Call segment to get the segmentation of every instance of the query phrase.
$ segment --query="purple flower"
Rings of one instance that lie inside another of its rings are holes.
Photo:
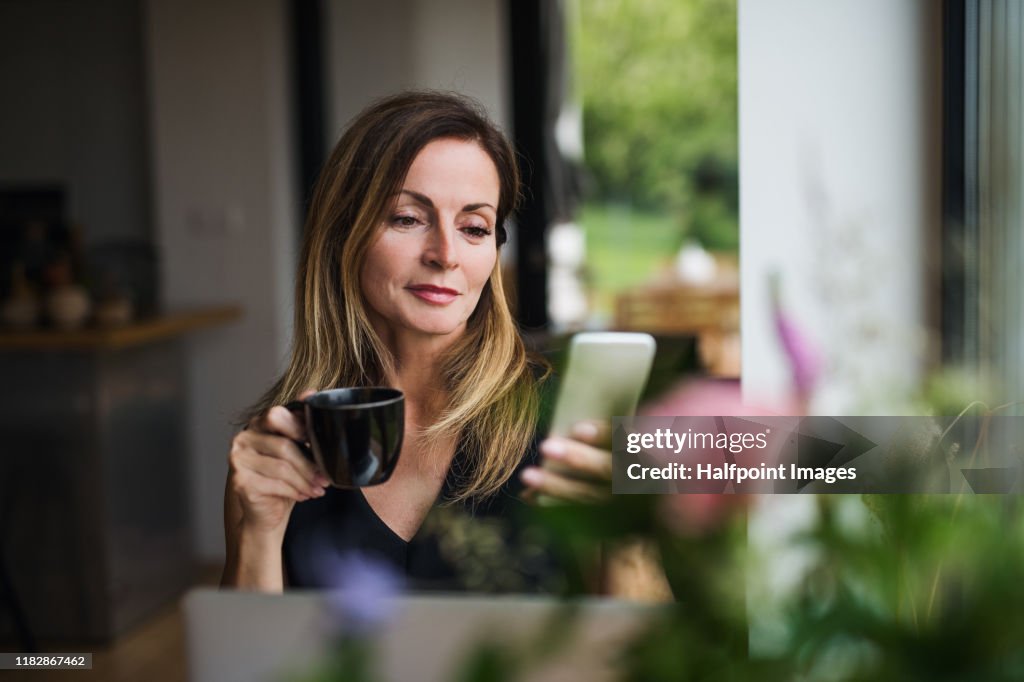
[[[799,397],[804,400],[809,397],[820,377],[822,366],[822,359],[814,345],[804,333],[794,319],[787,314],[782,305],[778,277],[773,275],[770,285],[773,319],[777,335],[790,365],[794,387]]]
[[[342,553],[329,553],[320,557],[317,566],[329,588],[327,599],[332,623],[341,633],[349,635],[362,635],[374,632],[394,616],[399,604],[397,597],[403,592],[404,582],[402,577],[390,563],[372,555],[354,551]]]

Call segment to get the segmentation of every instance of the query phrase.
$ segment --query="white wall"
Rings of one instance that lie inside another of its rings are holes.
[[[933,322],[939,283],[933,271],[940,206],[940,3],[924,0],[739,0],[740,192],[743,389],[747,400],[783,394],[789,390],[789,374],[772,326],[767,286],[769,272],[781,273],[789,311],[817,343],[827,362],[825,383],[811,410],[823,414],[896,413],[928,361],[927,329]],[[781,614],[772,614],[776,598],[800,582],[807,556],[792,538],[813,519],[815,508],[812,496],[763,496],[752,513],[748,534],[757,571],[747,586],[751,604],[751,651],[769,652],[781,634]],[[857,514],[859,501],[850,497],[845,511]]]
[[[373,99],[407,88],[422,87],[455,90],[479,99],[498,124],[508,129],[511,123],[507,94],[509,78],[506,11],[503,0],[381,0],[365,3],[330,0],[325,4],[328,115],[327,144],[333,147],[346,123]]]
[[[771,270],[782,273],[788,307],[818,343],[828,362],[827,382],[814,407],[819,411],[833,414],[891,410],[920,375],[928,351],[923,334],[932,319],[938,284],[930,269],[936,246],[940,201],[940,4],[927,0],[739,0],[740,163],[743,384],[747,395],[773,394],[785,389],[789,378],[771,324],[766,281]]]
[[[6,0],[0,3],[0,82],[4,94],[0,111],[0,183],[62,183],[68,190],[68,218],[81,223],[86,242],[94,243],[112,239],[148,240],[151,236],[146,128],[146,108],[138,0],[95,0],[88,2],[68,2],[64,0]]]
[[[506,2],[502,0],[417,0],[415,4],[414,61],[417,86],[455,90],[479,99],[489,111],[496,123],[507,130],[511,130],[511,114],[508,100],[510,73]]]
[[[195,542],[201,558],[215,561],[223,556],[222,500],[232,419],[265,389],[282,367],[290,332],[297,212],[293,186],[287,13],[284,0],[148,0],[146,18],[152,125],[155,218],[162,263],[162,295],[167,308],[237,302],[246,309],[243,321],[198,335],[189,348],[189,414]]]

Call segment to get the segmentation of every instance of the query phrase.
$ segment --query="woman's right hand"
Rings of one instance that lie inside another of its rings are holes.
[[[266,535],[282,535],[295,503],[324,495],[329,482],[301,452],[295,441],[306,442],[305,426],[298,417],[283,406],[275,406],[263,415],[252,420],[247,428],[234,437],[229,456],[228,486],[241,505],[240,531]]]

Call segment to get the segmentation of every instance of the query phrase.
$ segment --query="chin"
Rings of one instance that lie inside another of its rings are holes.
[[[457,319],[421,319],[411,320],[408,326],[409,329],[425,335],[438,336],[447,336],[458,332],[465,328],[465,320]]]
[[[464,327],[460,324],[454,325],[438,325],[422,326],[417,329],[424,334],[434,336],[448,336],[460,332]]]

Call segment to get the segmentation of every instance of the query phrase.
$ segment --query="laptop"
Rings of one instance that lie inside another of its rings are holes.
[[[468,658],[481,642],[515,647],[540,640],[550,644],[565,636],[549,655],[528,669],[525,679],[547,681],[574,680],[600,681],[618,678],[617,658],[627,643],[641,634],[659,613],[659,607],[612,599],[588,598],[572,602],[575,615],[570,626],[557,618],[565,613],[564,603],[549,597],[526,596],[410,595],[394,599],[392,615],[372,638],[380,680],[429,682],[455,680]],[[190,677],[193,682],[252,682],[300,679],[332,648],[332,629],[337,627],[324,592],[300,590],[274,594],[201,588],[190,591],[183,599]]]

